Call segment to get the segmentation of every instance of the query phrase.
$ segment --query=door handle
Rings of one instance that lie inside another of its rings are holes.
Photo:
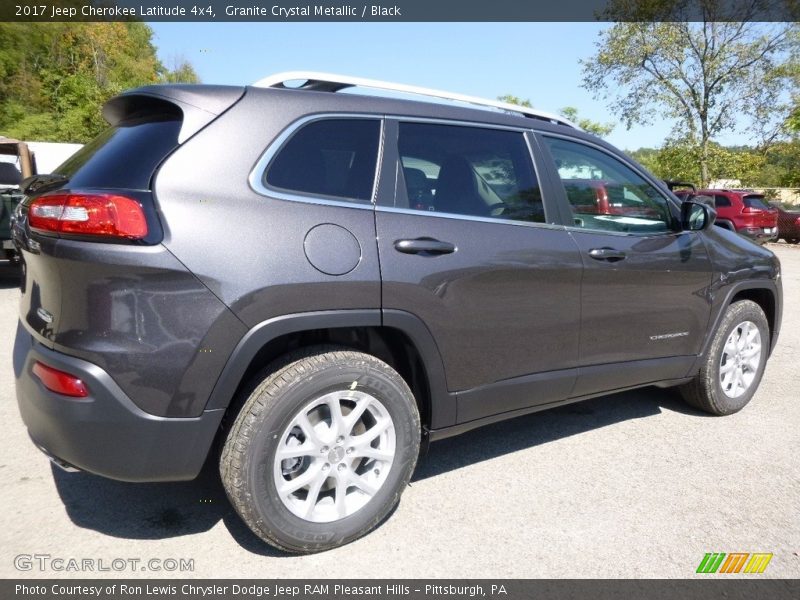
[[[408,254],[439,255],[452,253],[457,249],[454,244],[430,238],[419,238],[415,239],[405,239],[397,240],[394,244],[395,249],[402,253]]]
[[[610,262],[617,262],[626,258],[625,252],[611,248],[606,247],[600,248],[591,249],[588,254],[592,258],[596,260],[602,260]]]

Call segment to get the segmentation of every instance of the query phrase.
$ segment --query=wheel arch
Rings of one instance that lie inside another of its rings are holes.
[[[257,372],[285,353],[299,348],[323,344],[332,344],[368,353],[388,363],[402,376],[411,389],[417,401],[423,426],[427,429],[439,428],[454,424],[456,407],[455,394],[448,394],[442,360],[431,333],[419,318],[406,311],[366,309],[359,310],[322,311],[285,315],[259,323],[248,331],[231,354],[212,392],[206,409],[226,409],[234,415],[238,412],[243,389]]]
[[[770,280],[762,280],[760,281],[743,281],[731,286],[726,292],[724,300],[720,303],[710,328],[708,328],[702,350],[687,376],[697,373],[710,346],[721,321],[724,317],[727,308],[733,303],[740,300],[751,300],[760,306],[766,315],[770,331],[770,354],[776,343],[781,321],[780,314],[781,308],[780,303],[781,299],[779,291],[775,284]]]

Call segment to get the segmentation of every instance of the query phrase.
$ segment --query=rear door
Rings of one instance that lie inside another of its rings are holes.
[[[543,199],[524,131],[452,123],[389,119],[386,128],[385,160],[376,216],[382,279],[382,308],[406,311],[418,316],[433,334],[444,363],[449,391],[458,393],[458,423],[568,397],[575,379],[578,352],[579,292],[582,266],[580,255],[564,226],[556,224],[557,210]]]
[[[577,396],[659,380],[683,377],[688,370],[703,341],[710,313],[710,290],[712,266],[702,239],[702,233],[682,231],[677,222],[677,209],[660,189],[632,164],[598,145],[556,135],[542,135],[541,139],[554,180],[560,183],[554,193],[559,196],[571,223],[569,230],[579,249],[585,270],[581,295],[582,320],[579,363],[583,367],[573,395]],[[582,213],[581,198],[572,194],[574,179],[600,181],[626,210],[613,214]]]

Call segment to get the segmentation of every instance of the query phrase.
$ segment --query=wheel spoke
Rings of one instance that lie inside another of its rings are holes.
[[[349,476],[349,484],[359,488],[370,496],[374,496],[377,492],[379,488],[370,482],[366,481],[363,477],[351,472]]]
[[[729,360],[726,364],[721,366],[720,369],[720,374],[725,374],[735,368],[735,364],[733,360]]]
[[[354,446],[360,446],[364,444],[368,444],[385,431],[392,425],[391,418],[386,418],[377,422],[365,432],[352,438],[351,439]]]
[[[339,397],[335,395],[331,395],[328,399],[327,404],[330,410],[331,418],[331,426],[334,436],[344,436],[348,434],[346,424],[342,414],[340,401]]]
[[[347,423],[348,433],[349,433],[373,401],[370,396],[364,396],[356,401],[356,405],[352,411],[347,416]]]
[[[320,491],[327,478],[326,474],[320,470],[317,477],[313,481],[309,487],[308,494],[305,503],[305,518],[310,518],[317,503]]]
[[[722,379],[722,388],[726,391],[731,389],[731,385],[735,376],[736,369],[732,368],[731,370],[727,371]]]
[[[348,487],[348,483],[346,479],[341,477],[336,478],[335,497],[335,506],[336,512],[339,518],[345,517],[347,513],[346,500],[346,495]]]
[[[744,362],[750,372],[755,373],[759,367],[760,361],[760,355],[756,355],[758,356],[753,356]]]
[[[291,446],[285,445],[278,453],[278,459],[282,460],[306,456],[316,456],[320,448],[309,441],[307,441],[301,445],[295,446]]]
[[[738,396],[739,395],[738,391],[741,386],[742,388],[742,371],[740,367],[735,369],[733,379],[731,391],[734,396]]]
[[[760,356],[761,350],[760,345],[753,345],[741,352],[741,359],[750,359],[756,356]]]
[[[321,465],[316,465],[312,464],[304,473],[293,479],[284,482],[284,483],[278,490],[281,496],[285,496],[291,494],[304,487],[312,483],[321,472]]]
[[[308,414],[302,413],[296,419],[297,424],[302,430],[308,440],[317,447],[321,447],[323,443],[314,427],[308,418]]]
[[[361,457],[373,459],[380,461],[389,462],[393,460],[394,455],[393,453],[374,448],[370,446],[367,446],[356,449],[354,456],[358,458]]]

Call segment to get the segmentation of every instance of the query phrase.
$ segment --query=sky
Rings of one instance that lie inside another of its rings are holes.
[[[628,130],[607,108],[607,101],[593,99],[592,94],[580,86],[582,79],[580,60],[594,55],[599,32],[609,24],[585,23],[263,23],[151,23],[159,56],[168,67],[181,58],[189,59],[204,84],[250,84],[270,74],[295,70],[319,71],[391,81],[488,98],[509,94],[528,99],[539,109],[553,113],[566,106],[577,107],[580,116],[604,123],[615,123],[615,130],[605,139],[622,149],[633,150],[643,147],[660,147],[674,123],[662,121]],[[723,143],[745,143],[747,138],[731,135],[717,140]]]

